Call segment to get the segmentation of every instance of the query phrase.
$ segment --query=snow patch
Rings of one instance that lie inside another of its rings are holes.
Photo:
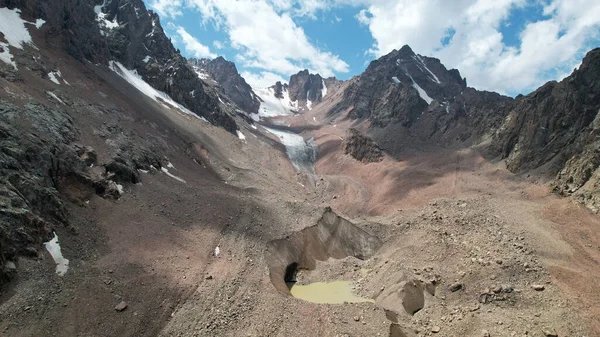
[[[106,0],[103,3],[103,4],[95,6],[94,10],[97,16],[96,19],[101,29],[110,29],[108,30],[114,29],[120,27],[120,26],[116,20],[116,17],[112,19],[115,21],[111,21],[107,19],[106,18],[106,14],[102,12],[102,8],[106,5]]]
[[[275,92],[273,88],[266,88],[262,89],[254,89],[254,91],[261,100],[258,114],[251,114],[252,119],[258,122],[261,118],[293,115],[298,108],[298,104],[297,101],[290,101],[289,94],[287,90],[282,91],[283,98],[280,99],[275,96]]]
[[[167,167],[170,168],[176,169],[172,163],[170,162],[168,162]]]
[[[391,78],[393,79],[391,80],[393,80],[395,84],[399,84],[402,82],[395,76]]]
[[[118,184],[116,184],[119,195],[123,195],[124,194],[124,190],[122,185]]]
[[[148,63],[150,61],[151,57],[151,56],[147,55],[142,61],[145,63]]]
[[[286,152],[294,168],[299,171],[303,170],[312,170],[312,166],[316,157],[316,146],[314,145],[314,141],[309,140],[307,143],[302,136],[295,133],[288,132],[274,129],[263,126],[265,130],[275,135],[286,148]]]
[[[307,93],[306,102],[307,100],[306,104],[306,107],[310,110],[312,110],[312,100],[311,102],[309,98],[310,90],[308,90]]]
[[[46,21],[40,18],[41,19],[37,19],[34,25],[35,25],[37,29],[40,29],[46,22]]]
[[[136,88],[145,95],[151,98],[169,109],[174,108],[185,114],[192,116],[208,123],[206,119],[197,115],[188,109],[173,100],[170,96],[163,92],[156,90],[141,78],[135,70],[128,70],[120,63],[116,61],[110,61],[109,64],[110,69],[116,73]]]
[[[66,105],[64,101],[63,101],[56,95],[52,92],[48,91],[49,92],[45,92],[60,103],[64,105]]]
[[[164,173],[168,176],[174,179],[183,183],[187,183],[186,182],[185,180],[170,173],[168,169],[162,166],[161,171]]]
[[[56,72],[51,72],[47,74],[50,80],[58,85],[60,85],[60,83],[57,77],[58,75],[58,73]]]
[[[432,104],[430,103],[434,100],[426,93],[426,91],[419,86],[414,80],[411,75],[407,74],[410,78],[412,82],[412,86],[417,90],[420,97],[428,103],[426,104]]]
[[[0,32],[2,32],[6,41],[12,46],[19,49],[23,49],[23,44],[32,44],[32,40],[28,30],[25,26],[26,21],[20,18],[20,9],[0,8]]]
[[[239,130],[236,130],[237,135],[240,140],[245,140],[246,138],[244,134]]]
[[[23,49],[23,44],[29,44],[33,45],[31,37],[28,30],[25,26],[26,23],[32,24],[20,18],[20,10],[16,9],[0,8],[0,34],[1,32],[8,43],[0,42],[0,46],[2,50],[0,53],[0,60],[8,64],[12,65],[15,70],[18,69],[13,56],[10,52],[9,45],[19,49]]]
[[[0,60],[4,62],[13,66],[14,70],[18,70],[17,66],[11,53],[10,54],[9,45],[6,43],[0,42],[0,49],[2,49],[2,52],[0,52]]]
[[[322,92],[321,90],[322,95],[321,95],[323,99],[327,94],[327,88],[325,84],[324,80],[322,80]]]
[[[432,77],[431,79],[438,84],[442,84],[441,83],[436,75],[427,67],[422,59],[419,55],[416,55],[416,56],[415,60],[419,61],[423,67],[427,70]]]
[[[50,254],[56,263],[56,267],[55,271],[59,276],[63,276],[68,270],[69,260],[63,257],[57,235],[54,231],[54,237],[49,241],[44,243],[45,248]]]
[[[195,71],[199,78],[203,80],[207,80],[210,79],[210,75],[208,73],[204,72],[201,70],[195,69]]]

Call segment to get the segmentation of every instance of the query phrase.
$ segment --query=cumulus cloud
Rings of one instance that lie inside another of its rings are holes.
[[[583,52],[590,47],[589,40],[597,37],[600,26],[600,2],[593,0],[553,0],[544,5],[538,1],[516,0],[459,0],[455,1],[431,0],[414,1],[410,0],[399,0],[394,2],[376,1],[364,2],[368,6],[356,16],[359,21],[368,27],[375,41],[371,51],[377,57],[405,44],[410,45],[417,53],[439,57],[446,66],[457,68],[468,78],[470,85],[480,89],[493,90],[511,94],[531,90],[548,80],[563,76],[579,63]],[[544,19],[528,23],[519,34],[520,43],[516,46],[506,46],[502,32],[502,24],[507,23],[512,12],[527,6],[543,6]],[[445,44],[441,42],[445,38],[450,40]],[[450,31],[454,33],[451,37],[447,36]]]
[[[224,48],[225,47],[223,43],[220,41],[217,40],[213,41],[213,45],[216,49],[220,49],[219,50]]]
[[[174,26],[179,39],[180,39],[184,46],[186,52],[187,52],[198,58],[215,58],[217,55],[211,52],[209,48],[201,43],[194,37],[186,31],[183,27],[179,26]]]
[[[277,81],[281,81],[283,83],[288,81],[278,74],[276,74],[271,72],[263,71],[259,73],[254,73],[247,71],[245,71],[240,74],[246,81],[249,84],[254,88],[265,88],[274,85]]]
[[[471,85],[479,89],[492,90],[510,94],[525,92],[534,89],[548,80],[562,78],[578,65],[585,51],[594,46],[590,42],[600,40],[600,1],[596,0],[395,0],[242,0],[234,1],[212,0],[151,0],[151,7],[167,18],[178,17],[183,6],[197,10],[204,25],[210,24],[228,35],[228,46],[234,48],[236,62],[247,71],[253,70],[252,76],[259,80],[267,73],[287,76],[305,68],[325,76],[349,72],[349,65],[333,52],[316,47],[295,20],[311,20],[326,12],[337,14],[336,9],[345,6],[353,6],[356,11],[355,19],[369,31],[374,41],[373,45],[364,47],[370,56],[379,57],[408,43],[416,53],[439,58],[447,67],[459,69]],[[511,33],[516,30],[516,43],[506,44],[507,39],[503,34],[512,23],[514,12],[530,10],[543,14],[539,19],[511,27]],[[208,49],[196,48],[200,53],[211,54]],[[218,43],[213,43],[215,49],[220,49]]]
[[[182,15],[181,7],[183,6],[182,0],[153,0],[149,2],[149,7],[156,11],[161,17],[170,18],[174,18],[178,16]]]
[[[290,9],[292,4],[285,1],[278,1],[277,7],[266,0],[244,0],[236,1],[204,0],[190,0],[190,4],[201,13],[203,20],[211,22],[218,26],[222,25],[228,35],[231,46],[238,51],[237,60],[242,62],[242,66],[280,74],[289,75],[305,68],[313,72],[317,72],[324,76],[332,76],[336,73],[349,72],[349,65],[333,53],[321,50],[310,42],[303,29],[296,24],[289,12],[279,12],[275,9]]]

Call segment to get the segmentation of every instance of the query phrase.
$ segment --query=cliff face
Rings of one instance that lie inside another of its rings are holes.
[[[260,100],[251,87],[239,73],[234,63],[226,60],[222,57],[218,57],[212,60],[204,59],[189,59],[188,61],[196,70],[205,72],[211,76],[219,85],[222,89],[223,93],[241,109],[250,114],[257,113],[260,107]]]
[[[518,172],[534,169],[546,164],[551,173],[557,173],[554,190],[561,195],[571,195],[596,212],[600,210],[599,188],[600,184],[600,142],[597,135],[600,131],[600,49],[594,49],[587,54],[579,68],[561,82],[549,82],[534,92],[518,100],[509,113],[505,121],[495,134],[491,148],[493,152],[505,158],[509,171]]]

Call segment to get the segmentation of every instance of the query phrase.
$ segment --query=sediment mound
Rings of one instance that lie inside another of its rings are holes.
[[[381,240],[356,226],[349,221],[336,214],[328,207],[315,226],[306,228],[283,239],[271,241],[268,245],[266,256],[270,274],[271,281],[278,290],[284,293],[290,294],[285,282],[294,282],[296,273],[298,269],[315,270],[317,261],[325,261],[330,258],[339,259],[351,256],[361,259],[369,258],[379,249],[382,244]]]

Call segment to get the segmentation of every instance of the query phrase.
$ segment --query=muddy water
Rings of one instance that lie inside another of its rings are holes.
[[[318,282],[305,285],[297,285],[294,283],[287,283],[292,296],[309,302],[316,303],[341,304],[345,303],[374,302],[373,299],[359,297],[352,293],[351,281],[336,281],[332,282]]]

